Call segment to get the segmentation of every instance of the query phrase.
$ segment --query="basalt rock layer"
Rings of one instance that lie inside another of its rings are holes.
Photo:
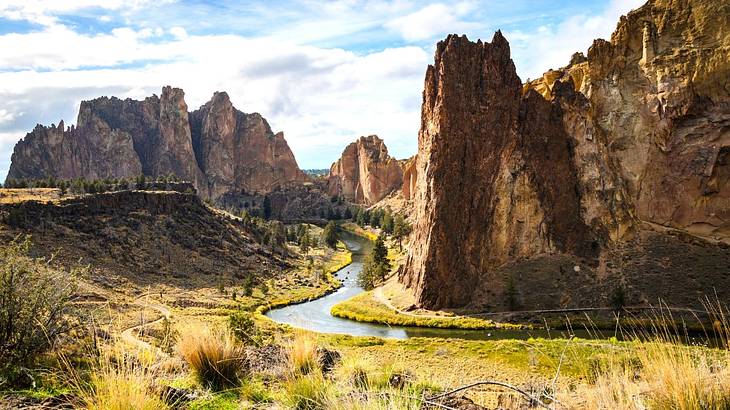
[[[226,93],[216,93],[210,101],[194,112],[189,113],[182,89],[164,86],[161,96],[151,96],[142,101],[104,97],[82,102],[76,126],[65,128],[63,121],[57,126],[46,127],[39,125],[15,146],[7,179],[37,179],[51,176],[63,179],[83,178],[90,179],[133,177],[139,175],[156,176],[173,174],[180,178],[193,182],[199,194],[205,198],[216,199],[229,192],[265,193],[285,183],[309,181],[307,176],[299,169],[282,133],[274,134],[266,120],[258,114],[246,114],[234,108]]]
[[[363,137],[348,145],[343,152],[341,158],[332,165],[328,179],[328,191],[330,195],[343,197],[348,201],[361,204],[371,205],[379,201],[395,190],[400,189],[403,182],[403,172],[397,160],[389,156],[387,149],[383,141],[375,135]]]
[[[707,0],[653,0],[622,18],[610,42],[597,39],[585,57],[576,53],[567,68],[549,71],[542,78],[523,85],[514,70],[508,43],[498,31],[490,44],[453,35],[438,44],[434,64],[427,69],[414,185],[408,188],[416,207],[413,247],[399,279],[412,289],[420,305],[433,308],[465,306],[508,310],[610,305],[611,295],[620,292],[629,304],[656,303],[658,296],[675,304],[698,305],[700,296],[730,293],[730,193],[728,157],[730,144],[730,6]]]

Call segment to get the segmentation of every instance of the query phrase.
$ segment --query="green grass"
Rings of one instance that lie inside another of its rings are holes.
[[[195,400],[189,403],[188,408],[191,410],[236,410],[241,408],[239,402],[239,394],[235,391],[228,391],[212,395]]]
[[[368,229],[363,228],[352,222],[347,222],[340,225],[341,228],[354,234],[360,236],[364,237],[374,242],[378,238],[378,234]]]
[[[482,330],[502,328],[522,328],[518,325],[496,323],[490,320],[465,317],[449,317],[437,318],[412,316],[399,313],[374,299],[372,292],[364,292],[334,306],[331,310],[333,316],[364,322],[403,326],[475,330]]]

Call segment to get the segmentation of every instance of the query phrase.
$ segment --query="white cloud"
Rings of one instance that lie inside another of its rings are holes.
[[[619,20],[620,16],[642,5],[645,0],[610,0],[603,12],[597,15],[581,15],[569,16],[560,23],[553,26],[541,26],[532,31],[513,31],[505,33],[505,37],[511,42],[513,58],[516,62],[517,69],[523,80],[537,78],[550,68],[556,69],[567,65],[572,54],[576,52],[586,52],[588,48],[596,38],[609,39]]]
[[[472,4],[465,2],[447,5],[439,3],[428,5],[417,11],[407,15],[393,19],[385,24],[386,28],[396,31],[406,40],[410,41],[429,40],[447,33],[459,32],[463,32],[475,27],[476,24],[459,20],[472,9]]]
[[[3,0],[0,4],[0,16],[12,20],[24,20],[47,26],[57,24],[56,14],[69,13],[85,9],[95,8],[113,11],[132,10],[136,10],[153,5],[157,6],[174,2],[176,0]]]
[[[15,114],[11,112],[6,109],[0,109],[0,125],[11,121],[15,118]]]
[[[177,26],[170,28],[170,34],[172,34],[175,38],[179,40],[183,40],[188,37],[187,31],[186,31],[183,27]]]
[[[245,112],[259,112],[269,120],[273,130],[283,130],[302,167],[327,167],[340,153],[344,146],[360,135],[377,133],[394,146],[393,153],[403,157],[414,154],[420,111],[420,96],[425,68],[431,57],[420,47],[399,47],[360,55],[346,50],[299,45],[267,38],[251,39],[229,35],[203,36],[190,35],[184,41],[175,39],[160,43],[147,43],[146,33],[120,28],[109,35],[86,36],[55,25],[39,33],[0,36],[0,48],[10,40],[39,47],[36,52],[26,53],[21,48],[0,56],[0,66],[26,67],[25,69],[0,73],[0,109],[26,111],[22,124],[29,132],[35,122],[57,123],[60,119],[56,113],[65,112],[65,122],[70,125],[74,122],[79,100],[105,95],[142,99],[168,84],[184,88],[189,109],[194,110],[207,101],[215,91],[227,91],[237,108]],[[120,62],[144,62],[150,59],[163,60],[124,68],[112,68]],[[394,142],[398,139],[413,141],[406,146]],[[54,105],[46,107],[36,103],[54,101]],[[83,65],[109,67],[77,69]]]

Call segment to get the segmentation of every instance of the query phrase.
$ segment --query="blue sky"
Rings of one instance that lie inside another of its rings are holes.
[[[451,2],[394,0],[277,1],[89,0],[0,0],[0,111],[0,181],[5,178],[14,144],[37,124],[75,123],[79,101],[105,95],[142,99],[168,85],[184,88],[190,111],[205,103],[215,91],[227,91],[236,107],[245,112],[260,112],[276,131],[283,131],[302,168],[328,168],[348,143],[361,135],[378,134],[384,139],[392,155],[402,159],[416,153],[422,88],[426,66],[433,61],[434,44],[451,32],[488,40],[500,28],[511,43],[513,58],[522,79],[535,78],[548,69],[565,65],[574,51],[585,51],[595,37],[609,38],[620,16],[641,5],[641,0],[578,1],[492,0]]]

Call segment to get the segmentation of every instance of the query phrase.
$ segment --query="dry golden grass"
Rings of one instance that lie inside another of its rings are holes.
[[[647,335],[637,335],[648,341],[634,343],[630,348],[630,353],[636,360],[608,359],[599,371],[587,377],[596,379],[593,384],[580,386],[575,393],[564,393],[569,399],[571,408],[611,409],[620,410],[638,409],[681,410],[730,410],[730,353],[729,344],[730,326],[727,320],[726,308],[718,304],[713,305],[707,304],[708,310],[714,318],[714,328],[710,332],[720,344],[719,348],[707,348],[683,345],[677,335],[682,333],[677,329],[665,324],[674,322],[670,318],[662,317],[654,318],[656,336],[652,339]]]
[[[287,345],[287,351],[291,375],[294,377],[298,375],[305,375],[313,371],[318,368],[319,355],[317,349],[317,343],[315,338],[309,334],[303,332],[295,335],[294,339]]]
[[[181,332],[178,348],[185,360],[190,366],[199,382],[204,386],[216,390],[220,390],[238,386],[242,377],[247,373],[247,367],[243,347],[235,341],[234,337],[226,330],[219,329],[213,329],[208,326],[191,326]]]
[[[93,365],[89,372],[88,380],[82,378],[76,370],[69,367],[69,385],[73,386],[77,392],[80,402],[80,407],[92,410],[121,410],[134,409],[149,410],[168,409],[167,403],[154,390],[155,377],[160,376],[153,373],[148,366],[136,359],[134,352],[126,351],[120,348],[101,352],[98,359]]]
[[[33,200],[38,201],[54,201],[60,199],[60,190],[56,188],[0,188],[0,204],[7,204]]]

